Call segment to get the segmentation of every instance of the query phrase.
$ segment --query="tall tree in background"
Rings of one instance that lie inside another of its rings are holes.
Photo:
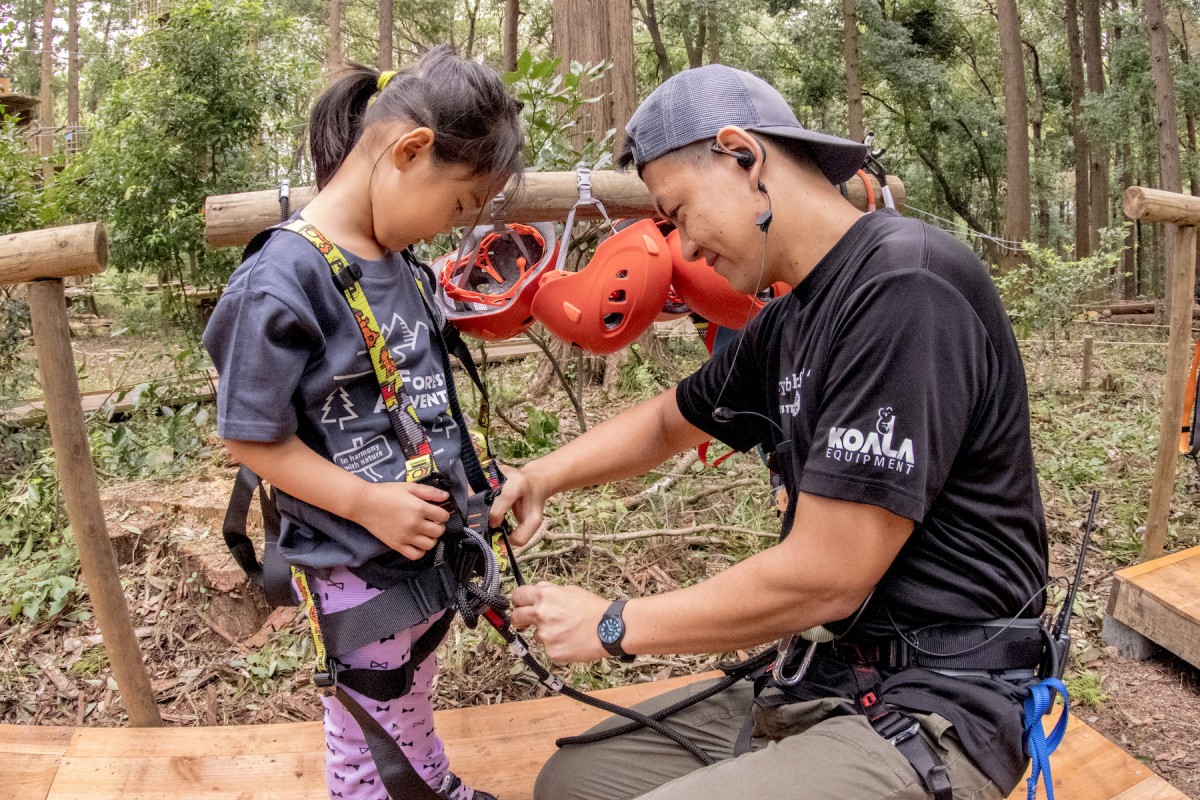
[[[379,0],[379,46],[378,67],[380,71],[392,70],[394,63],[393,40],[393,0]]]
[[[54,138],[52,130],[54,126],[53,81],[53,27],[55,11],[55,0],[45,0],[43,8],[40,80],[39,135],[39,153],[43,159],[42,170],[44,180],[48,182],[53,174],[53,167],[49,159],[53,152]]]
[[[516,70],[519,50],[519,43],[518,38],[520,13],[520,0],[505,0],[504,4],[503,33],[503,63],[505,71],[512,72]]]
[[[1104,140],[1098,137],[1089,142],[1089,194],[1090,250],[1095,253],[1100,247],[1100,230],[1109,224],[1108,196],[1109,190],[1109,149]],[[1084,25],[1083,46],[1089,95],[1098,97],[1104,94],[1105,85],[1100,10],[1100,0],[1082,0]]]
[[[1151,59],[1151,69],[1155,86],[1155,124],[1158,134],[1160,170],[1160,188],[1165,191],[1182,193],[1182,174],[1175,95],[1167,37],[1167,32],[1161,0],[1144,0],[1144,12],[1148,30]],[[1164,226],[1164,237],[1166,264],[1172,263],[1176,242],[1173,225]],[[1164,315],[1170,317],[1171,273],[1169,268],[1164,270]]]
[[[861,71],[859,53],[859,37],[857,19],[857,0],[842,0],[844,35],[845,79],[848,114],[848,134],[850,139],[861,142],[865,135],[863,112]]]
[[[1021,40],[1020,21],[1015,0],[999,0],[997,6],[1002,64],[1003,68],[1007,139],[1005,220],[1004,238],[1010,242],[1026,242],[1030,240],[1031,214],[1030,168],[1028,130],[1028,99]],[[1026,252],[1014,250],[1015,245],[1009,244],[1003,260],[1009,265],[1015,265],[1027,259]]]
[[[619,147],[626,123],[636,107],[636,92],[633,67],[632,7],[630,0],[553,0],[553,35],[555,55],[568,64],[571,60],[595,64],[605,60],[613,62],[611,68],[589,88],[589,94],[601,97],[600,101],[590,105],[579,128],[578,137],[601,139],[609,129],[616,129],[615,147]]]
[[[329,0],[329,15],[328,26],[329,30],[326,61],[327,72],[331,73],[340,67],[342,61],[341,54],[341,31],[342,17],[341,0]]]
[[[1071,98],[1072,132],[1074,150],[1075,258],[1083,258],[1091,253],[1091,238],[1089,222],[1089,162],[1088,141],[1083,124],[1083,100],[1086,88],[1078,13],[1076,0],[1065,0],[1064,16],[1068,51]]]
[[[80,121],[79,81],[79,17],[78,0],[68,0],[68,77],[67,100],[67,123],[70,133],[70,138],[68,148],[69,152],[77,152],[80,146],[80,133],[79,129]]]
[[[674,75],[674,70],[667,52],[654,0],[634,0],[639,15],[650,37],[657,61],[657,77],[664,81]]]

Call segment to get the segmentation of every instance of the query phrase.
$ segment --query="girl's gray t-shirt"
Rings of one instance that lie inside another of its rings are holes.
[[[223,439],[278,443],[294,435],[320,455],[371,483],[405,480],[405,458],[394,434],[360,330],[323,257],[310,242],[290,231],[276,231],[262,248],[234,271],[202,338],[218,372],[218,433]],[[362,268],[361,287],[378,321],[432,447],[439,470],[452,477],[459,507],[465,507],[467,484],[460,462],[460,432],[448,409],[448,384],[440,349],[439,325],[418,292],[418,280],[431,293],[425,272],[408,253],[391,254],[379,260],[367,260],[342,252]],[[317,569],[358,565],[390,551],[387,546],[361,526],[280,492],[277,499],[283,522],[279,548],[287,562]]]

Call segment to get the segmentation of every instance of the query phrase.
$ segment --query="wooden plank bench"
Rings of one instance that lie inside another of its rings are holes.
[[[322,800],[327,797],[324,781],[324,748],[320,722],[197,728],[50,728],[0,725],[0,800],[64,800],[110,798],[129,800],[178,800],[182,798],[210,800]],[[535,775],[554,749],[555,738],[579,732],[603,718],[605,713],[563,697],[436,712],[437,725],[455,770],[469,782],[496,793],[504,800],[530,800]],[[1073,719],[1063,743],[1052,758],[1055,793],[1060,800],[1186,800],[1186,796],[1102,735]],[[596,693],[608,701],[629,705],[697,679],[692,676],[660,682],[637,684]],[[1013,793],[1010,800],[1024,800],[1024,782]]]
[[[1106,637],[1128,657],[1148,657],[1152,651],[1151,642],[1161,646],[1195,666],[1200,668],[1200,545],[1117,571],[1114,575],[1106,623]]]

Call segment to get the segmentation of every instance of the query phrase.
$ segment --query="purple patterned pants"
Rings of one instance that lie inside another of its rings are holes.
[[[434,730],[431,685],[437,666],[436,656],[431,656],[415,671],[411,692],[401,698],[380,702],[343,687],[374,718],[394,737],[414,768],[435,791],[448,771],[448,761],[440,739]],[[382,784],[359,725],[336,698],[324,697],[324,727],[326,739],[326,776],[330,797],[345,800],[387,800],[388,794]],[[394,669],[407,661],[412,643],[418,640],[435,620],[431,620],[339,657],[340,663],[346,668]],[[344,568],[335,568],[327,580],[310,579],[310,585],[324,613],[328,614],[359,605],[380,593]]]

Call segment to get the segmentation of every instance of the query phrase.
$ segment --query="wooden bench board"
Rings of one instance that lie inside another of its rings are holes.
[[[1200,667],[1200,545],[1115,572],[1108,613],[1115,619],[1195,666]]]
[[[120,797],[126,800],[177,800],[182,797],[209,800],[325,800],[323,742],[320,722],[242,726],[144,729],[84,728],[47,728],[0,725],[0,800],[66,800]],[[605,713],[562,697],[440,711],[435,716],[454,769],[468,781],[498,794],[504,800],[529,800],[537,771],[553,751],[555,738],[579,732],[603,718]],[[1140,762],[1082,722],[1072,719],[1066,738],[1052,759],[1056,796],[1062,800],[1186,800],[1185,796]],[[696,675],[668,681],[636,684],[596,693],[603,698],[626,706],[696,680]],[[1025,799],[1024,781],[1011,795],[1012,800]]]

